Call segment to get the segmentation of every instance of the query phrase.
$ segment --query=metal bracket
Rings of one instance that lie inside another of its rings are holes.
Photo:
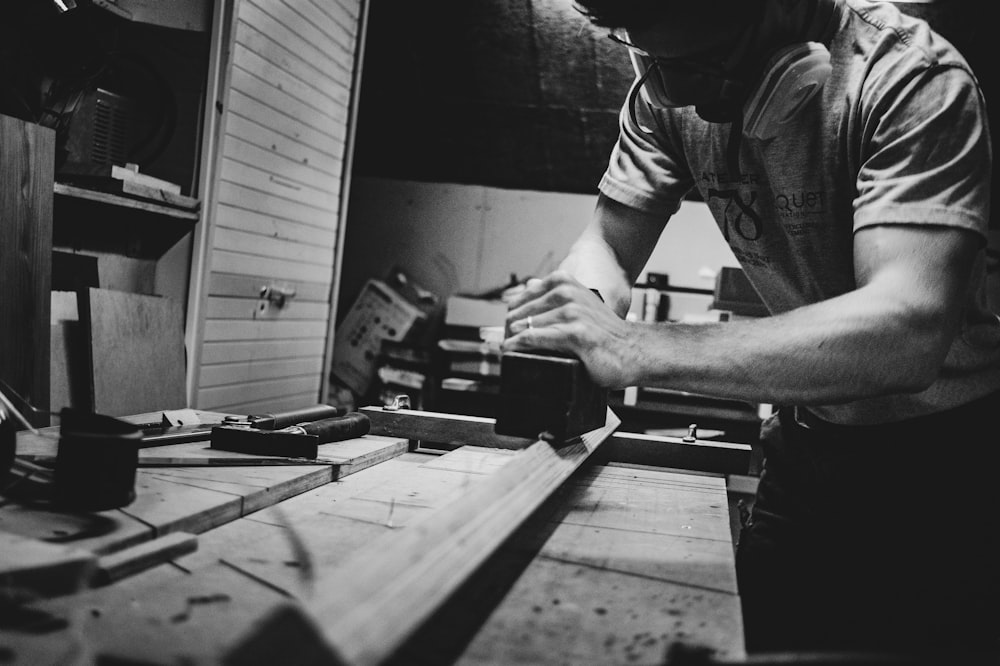
[[[276,307],[281,308],[285,306],[286,302],[296,296],[296,289],[289,287],[282,287],[275,285],[266,285],[261,288],[260,292],[261,298],[265,299]]]

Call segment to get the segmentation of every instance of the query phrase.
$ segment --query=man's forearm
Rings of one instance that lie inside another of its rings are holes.
[[[629,309],[631,301],[631,289],[633,281],[619,263],[615,254],[601,239],[586,234],[576,242],[568,255],[559,265],[559,270],[564,270],[572,275],[588,288],[596,289],[607,304],[620,316],[624,318]]]
[[[946,348],[937,342],[938,335],[928,326],[908,315],[886,318],[886,311],[855,291],[841,297],[768,318],[709,324],[633,324],[636,343],[629,345],[633,357],[623,361],[633,369],[636,384],[674,388],[687,391],[756,402],[783,404],[831,404],[867,397],[923,390],[932,380]]]

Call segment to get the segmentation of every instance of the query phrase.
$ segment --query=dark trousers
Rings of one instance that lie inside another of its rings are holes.
[[[875,652],[902,655],[1000,654],[1000,469],[993,461],[1000,458],[1000,392],[948,412],[891,425],[849,427],[796,418],[794,409],[782,409],[763,426],[762,435],[765,460],[757,496],[737,546],[737,569],[748,652]]]

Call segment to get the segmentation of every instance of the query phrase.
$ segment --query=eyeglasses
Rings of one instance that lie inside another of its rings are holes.
[[[653,55],[614,33],[610,33],[606,36],[616,43],[625,47],[631,52],[655,62],[658,68],[686,73],[695,72],[715,77],[724,77],[727,73],[725,66],[717,60],[710,59],[707,54],[691,57],[687,56],[671,57],[667,58]]]

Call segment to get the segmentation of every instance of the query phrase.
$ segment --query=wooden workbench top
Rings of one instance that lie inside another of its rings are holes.
[[[0,628],[0,643],[13,664],[64,664],[68,655],[86,655],[79,663],[93,663],[98,656],[154,663],[216,663],[247,638],[248,630],[275,608],[292,600],[309,608],[325,577],[356,560],[354,555],[373,542],[392,544],[394,538],[465,497],[511,462],[519,451],[464,446],[444,454],[405,452],[406,440],[369,436],[353,442],[364,465],[337,465],[211,468],[141,469],[136,503],[119,511],[98,514],[108,532],[79,540],[76,544],[106,555],[176,530],[197,534],[197,550],[108,586],[34,603],[31,608],[49,621],[41,634]],[[742,634],[724,477],[648,468],[590,464],[575,474],[399,649],[391,663],[518,664],[656,664],[676,642],[709,647],[720,656],[743,656]],[[48,513],[8,504],[0,508],[0,529],[38,538],[71,528],[84,517]],[[281,641],[304,650],[318,637],[307,632]]]

